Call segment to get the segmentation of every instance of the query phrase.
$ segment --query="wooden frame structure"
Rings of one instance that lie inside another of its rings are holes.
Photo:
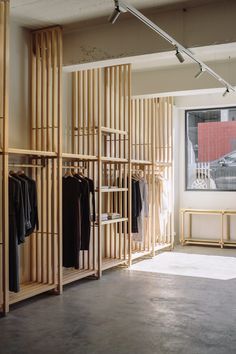
[[[122,263],[128,263],[130,246],[130,230],[127,204],[129,200],[129,183],[131,171],[129,145],[130,117],[130,101],[131,97],[130,86],[131,69],[129,64],[119,66],[75,72],[71,74],[72,88],[72,110],[67,119],[66,126],[66,152],[62,153],[63,163],[63,170],[69,168],[75,170],[82,169],[84,173],[94,181],[96,186],[96,208],[97,220],[92,226],[92,239],[89,252],[81,251],[81,270],[64,270],[64,284],[92,275],[101,277],[102,271]],[[103,220],[102,215],[106,213],[119,215],[115,219]],[[92,262],[88,261],[92,256]]]
[[[89,276],[101,277],[104,270],[121,264],[130,265],[133,259],[147,253],[154,255],[156,250],[160,249],[160,239],[155,230],[155,187],[155,175],[164,169],[167,174],[172,165],[172,101],[168,99],[150,99],[131,103],[131,64],[126,64],[110,67],[80,71],[69,74],[71,81],[71,91],[70,112],[67,116],[66,123],[62,120],[62,30],[59,26],[33,31],[31,35],[30,58],[31,68],[30,103],[31,125],[29,130],[31,143],[29,149],[14,148],[8,146],[8,113],[8,18],[9,2],[0,0],[0,49],[0,71],[4,74],[0,77],[1,147],[2,191],[0,249],[0,312],[7,314],[10,305],[48,291],[61,294],[64,285]],[[82,172],[95,181],[96,190],[96,221],[92,222],[90,247],[88,251],[80,251],[80,269],[64,269],[62,263],[62,176],[68,169]],[[39,228],[20,246],[20,291],[16,293],[9,292],[8,175],[11,168],[24,169],[36,182],[38,194]],[[131,184],[132,172],[140,168],[148,181],[150,192],[151,213],[147,224],[148,237],[143,246],[139,247],[132,241],[132,215]],[[161,248],[172,245],[172,226],[168,226],[168,237],[163,240]],[[165,143],[160,140],[161,129],[168,131]],[[109,214],[108,219],[103,220],[103,214]],[[159,157],[158,153],[164,149],[165,153]],[[136,111],[132,108],[135,103]],[[139,133],[133,135],[134,130]],[[160,118],[160,123],[155,123]]]
[[[181,220],[181,224],[180,243],[183,245],[195,244],[196,245],[211,245],[220,246],[221,248],[226,247],[236,247],[236,239],[231,239],[230,230],[230,217],[236,216],[236,210],[218,210],[196,209],[181,209],[180,214]],[[203,216],[203,215],[208,216],[217,216],[220,220],[220,224],[221,226],[219,232],[219,236],[214,238],[206,238],[194,237],[192,236],[193,228],[192,223],[193,225],[193,219],[192,221],[194,215]],[[187,230],[187,237],[186,234],[186,228]]]
[[[2,311],[5,315],[9,310],[9,305],[47,291],[52,290],[59,293],[61,289],[60,275],[61,271],[61,217],[60,213],[61,207],[61,143],[61,112],[62,58],[62,31],[59,26],[32,32],[31,39],[30,59],[31,65],[31,126],[29,130],[31,138],[31,149],[24,149],[8,147],[7,92],[7,85],[4,86],[5,101],[3,130],[4,141],[2,153],[3,159],[2,167],[3,171],[3,205],[2,209],[3,227],[3,290],[4,298]],[[9,169],[23,169],[36,181],[38,196],[39,230],[27,238],[25,243],[19,246],[20,252],[20,291],[16,293],[9,292],[9,265],[8,247],[9,243],[8,228],[8,179]],[[1,17],[4,4],[8,12],[8,3],[1,1]],[[5,72],[7,77],[8,71],[6,67]]]
[[[149,198],[149,216],[146,221],[146,232],[144,242],[132,242],[132,260],[146,255],[150,255],[154,256],[156,251],[167,248],[172,248],[174,241],[173,185],[173,122],[172,113],[173,105],[172,98],[132,98],[132,135],[131,139],[132,143],[132,172],[141,171],[142,175],[148,182]],[[160,226],[161,218],[161,204],[160,197],[162,192],[161,187],[161,180],[165,180],[168,184],[168,210],[165,211],[165,224],[162,231]]]

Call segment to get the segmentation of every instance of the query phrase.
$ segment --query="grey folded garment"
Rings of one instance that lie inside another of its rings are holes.
[[[122,218],[120,217],[122,216],[118,213],[108,213],[108,218],[109,220],[114,219]]]

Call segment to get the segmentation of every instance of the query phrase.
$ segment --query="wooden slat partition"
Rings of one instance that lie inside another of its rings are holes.
[[[69,169],[74,172],[81,172],[86,176],[93,180],[97,189],[97,182],[99,177],[98,154],[98,128],[101,105],[102,76],[101,69],[94,69],[90,70],[85,70],[71,73],[72,85],[71,115],[67,118],[67,138],[66,151],[62,154],[63,160],[63,174]],[[92,221],[91,228],[90,246],[88,251],[80,251],[80,266],[78,270],[71,268],[63,268],[63,285],[93,275],[97,275],[98,271],[98,229],[96,223]],[[96,211],[98,202],[96,195]]]
[[[157,222],[155,236],[156,234],[156,243],[164,244],[165,243],[173,245],[174,239],[174,216],[173,207],[174,199],[173,162],[173,99],[169,97],[162,97],[164,98],[155,99],[157,113],[156,120],[158,123],[156,126],[156,134],[159,138],[155,140],[154,151],[155,174],[155,178],[165,181],[163,183],[159,183],[156,187],[158,190],[158,194],[161,195],[163,187],[168,189],[167,197],[168,205],[168,209],[161,218],[159,216],[159,226]],[[155,220],[161,212],[161,203],[157,203],[155,206]],[[162,221],[162,226],[160,229],[160,224]]]
[[[173,221],[173,155],[172,151],[173,147],[172,108],[172,98],[132,98],[131,108],[132,114],[132,170],[133,174],[138,173],[145,178],[148,184],[149,198],[149,217],[144,221],[145,232],[145,236],[142,242],[132,242],[132,258],[134,259],[149,254],[155,255],[155,251],[167,246],[172,246],[174,238]],[[162,180],[166,180],[166,182],[169,186],[168,199],[169,207],[164,219],[161,214],[160,204],[162,192]],[[166,226],[161,228],[163,221]]]
[[[8,179],[8,138],[9,94],[9,1],[5,0],[0,0],[0,149],[1,159],[0,163],[1,171],[1,193],[2,201],[0,218],[1,216],[0,239],[0,312],[7,313],[9,309],[8,284],[9,272],[9,268],[8,264],[9,260],[8,253]]]
[[[64,284],[94,274],[100,277],[103,270],[128,261],[129,253],[129,244],[128,209],[127,205],[129,200],[129,163],[131,156],[129,149],[130,95],[130,65],[121,65],[108,68],[79,71],[71,74],[72,88],[71,111],[67,116],[66,137],[66,150],[63,154],[63,161],[64,171],[68,169],[76,171],[81,168],[83,173],[94,180],[96,188],[96,204],[97,222],[92,227],[92,234],[89,252],[85,251],[81,252],[81,266],[79,270],[69,269],[64,269]],[[102,221],[101,213],[119,213],[120,217],[115,220]],[[108,187],[117,187],[112,189]]]
[[[20,246],[20,292],[9,294],[9,303],[11,304],[52,289],[59,293],[61,289],[61,179],[62,172],[60,167],[62,156],[61,146],[62,141],[61,132],[62,119],[61,114],[62,41],[62,30],[58,26],[32,32],[30,49],[31,75],[31,146],[29,150],[9,149],[10,157],[10,164],[23,168],[26,174],[35,179],[37,187],[39,223],[39,229],[33,234],[26,238],[26,242]]]
[[[101,247],[100,257],[102,258],[99,268],[99,275],[106,269],[122,263],[129,263],[130,251],[130,228],[129,207],[131,198],[130,189],[130,169],[131,155],[129,141],[130,143],[130,123],[131,117],[130,113],[131,101],[131,95],[130,91],[131,81],[131,66],[128,64],[104,68],[104,113],[101,118],[99,124],[99,139],[100,143],[99,158],[99,162],[101,166],[101,176],[98,188],[100,201],[98,215],[99,213],[99,231]],[[117,220],[102,221],[101,216],[104,213],[116,213],[119,215]]]

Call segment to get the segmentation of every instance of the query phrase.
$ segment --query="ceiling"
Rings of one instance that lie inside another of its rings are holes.
[[[70,26],[77,24],[79,26],[86,23],[97,22],[101,23],[104,19],[108,17],[114,7],[114,0],[34,0],[10,0],[11,8],[11,14],[12,18],[23,26],[30,28],[36,28],[54,25],[58,24],[70,28]],[[216,0],[134,0],[127,0],[128,3],[140,10],[145,10],[154,8],[158,10],[170,7],[178,7],[199,5],[199,3],[208,3]]]
[[[219,61],[226,62],[235,61],[236,57],[236,43],[228,43],[226,44],[214,45],[202,47],[191,48],[191,52],[204,62],[209,62],[213,63]],[[158,69],[169,67],[179,66],[179,63],[175,55],[175,51],[151,54],[145,56],[141,56],[137,57],[132,66],[133,70],[138,71]],[[185,55],[183,55],[185,59],[185,64],[189,64],[193,61]]]

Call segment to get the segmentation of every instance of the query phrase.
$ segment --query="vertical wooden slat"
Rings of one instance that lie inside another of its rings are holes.
[[[62,291],[62,33],[61,29],[57,29],[57,39],[58,61],[58,86],[57,97],[58,113],[57,122],[58,130],[57,128],[58,134],[58,142],[57,146],[58,162],[58,217],[58,236],[59,240],[58,245],[59,249],[58,250],[58,273],[59,277],[58,282],[58,290],[60,294]]]
[[[102,143],[101,122],[102,116],[101,97],[101,69],[99,69],[98,72],[98,105],[98,277],[100,278],[102,274],[102,227],[101,223],[102,203],[102,194],[101,190],[102,184],[102,163],[101,159],[102,149]],[[106,94],[104,95],[105,103],[104,107],[105,111],[105,120],[106,118]],[[104,84],[106,85],[106,70],[105,73],[105,80]]]
[[[0,89],[0,113],[1,117],[0,119],[3,130],[2,146],[0,146],[3,150],[2,165],[2,219],[5,223],[2,223],[2,243],[3,241],[2,250],[3,254],[2,261],[2,276],[0,275],[0,282],[2,277],[3,286],[3,304],[2,308],[5,315],[9,310],[9,262],[9,239],[8,235],[9,231],[8,210],[8,136],[9,95],[9,1],[1,1],[0,4],[0,27],[2,34],[0,45],[1,51],[1,62],[2,70],[0,79],[2,83]]]
[[[80,132],[75,128],[77,128],[76,121],[77,112],[76,109],[77,107],[76,102],[77,84],[77,79],[76,81],[77,76],[76,73],[73,73],[72,76],[72,123],[71,132],[72,136],[71,141],[71,151],[72,153],[76,153],[75,144],[76,144],[76,140],[75,138],[77,133],[79,136]]]

